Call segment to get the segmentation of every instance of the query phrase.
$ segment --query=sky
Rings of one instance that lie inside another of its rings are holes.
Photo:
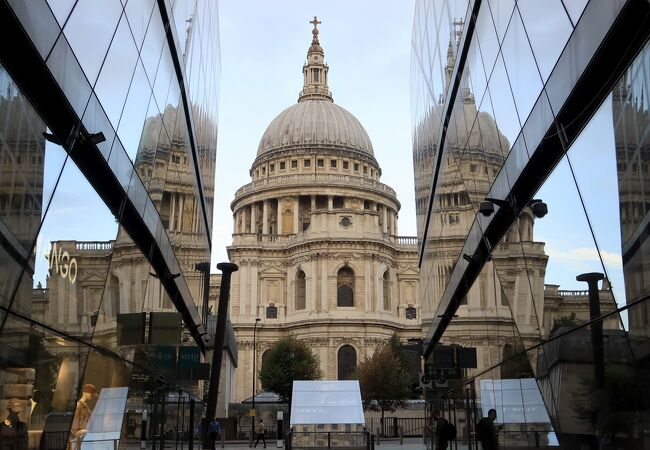
[[[411,38],[415,0],[385,1],[345,1],[309,2],[294,0],[271,2],[259,0],[222,0],[220,4],[221,83],[220,88],[219,123],[213,230],[213,264],[228,260],[225,247],[232,242],[233,221],[230,206],[236,190],[251,181],[249,171],[264,131],[273,118],[296,102],[303,85],[302,67],[311,42],[313,25],[309,23],[316,15],[321,22],[319,38],[329,69],[329,86],[335,102],[356,116],[368,133],[373,145],[375,156],[383,171],[381,181],[395,189],[402,206],[399,217],[399,235],[416,236],[413,178],[409,82]]]

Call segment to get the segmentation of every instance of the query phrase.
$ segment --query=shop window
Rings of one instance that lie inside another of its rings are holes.
[[[306,307],[306,280],[305,273],[301,270],[299,270],[296,275],[295,288],[295,310],[304,310]]]
[[[339,349],[338,354],[337,360],[338,370],[338,380],[349,380],[353,375],[356,369],[357,360],[357,356],[356,351],[352,346],[348,345],[344,345]]]
[[[266,308],[266,318],[271,319],[276,319],[278,314],[278,309],[275,305],[271,305]]]
[[[337,307],[354,307],[354,286],[355,278],[354,273],[350,267],[343,267],[338,271],[337,278]]]

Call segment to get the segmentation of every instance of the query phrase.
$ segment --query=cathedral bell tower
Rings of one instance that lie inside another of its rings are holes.
[[[328,87],[327,80],[329,67],[324,62],[324,53],[322,47],[320,46],[318,37],[319,31],[317,27],[320,23],[315,15],[313,21],[309,21],[315,26],[312,32],[312,42],[307,55],[307,63],[303,66],[304,82],[303,89],[299,96],[298,102],[314,99],[334,101]]]

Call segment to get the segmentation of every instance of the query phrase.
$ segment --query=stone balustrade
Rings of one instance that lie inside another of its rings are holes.
[[[85,241],[81,242],[75,242],[75,249],[78,251],[89,251],[108,250],[112,250],[115,241]]]
[[[324,173],[318,174],[311,174],[301,173],[303,174],[282,175],[256,180],[243,186],[236,191],[235,197],[271,187],[275,188],[285,186],[295,187],[304,184],[312,185],[317,184],[326,184],[332,186],[338,186],[367,188],[396,198],[396,192],[388,186],[378,181],[371,179],[362,177],[339,174],[330,174]]]
[[[233,243],[237,245],[257,244],[259,243],[284,245],[290,243],[295,243],[307,240],[309,239],[309,233],[302,232],[297,234],[284,234],[286,235],[270,234],[240,233],[233,234]],[[395,245],[404,246],[417,248],[418,242],[417,237],[407,236],[391,236],[384,234],[381,239]]]

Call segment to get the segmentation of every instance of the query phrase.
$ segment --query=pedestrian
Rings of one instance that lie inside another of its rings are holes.
[[[221,430],[221,428],[220,424],[215,417],[210,423],[208,429],[210,440],[212,450],[216,450],[216,443],[219,438]]]
[[[446,450],[448,446],[448,440],[447,435],[448,431],[449,423],[441,414],[440,410],[434,410],[432,415],[435,423],[436,450]]]
[[[496,427],[495,422],[497,414],[495,409],[489,409],[487,417],[483,417],[478,423],[476,428],[477,438],[481,442],[483,450],[498,450],[498,432],[503,426]]]
[[[260,438],[261,438],[263,442],[264,448],[266,448],[265,433],[265,428],[262,417],[259,421],[255,428],[256,437],[256,441],[254,447],[256,448],[259,442]]]

